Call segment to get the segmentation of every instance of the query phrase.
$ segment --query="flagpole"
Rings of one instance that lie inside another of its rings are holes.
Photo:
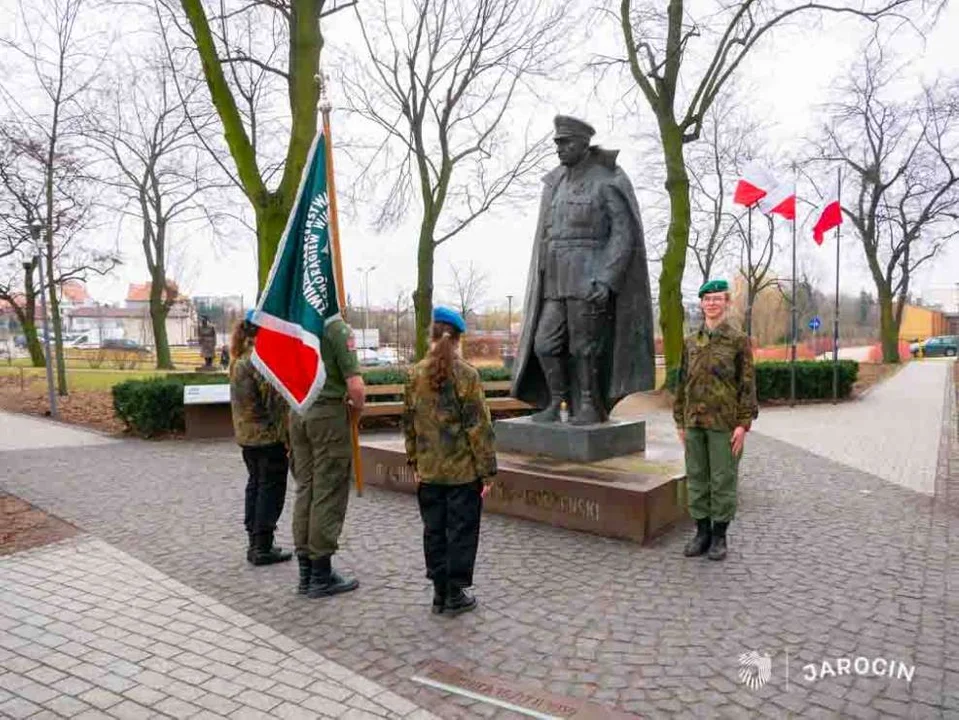
[[[797,344],[797,293],[796,286],[797,282],[796,271],[797,256],[796,231],[797,220],[795,214],[792,220],[792,271],[791,330],[790,388],[790,406],[794,406],[796,398],[796,366]],[[794,194],[796,191],[796,178],[794,174]]]
[[[333,252],[333,268],[337,291],[337,303],[341,314],[346,306],[345,289],[339,233],[337,204],[335,186],[330,117],[332,106],[328,96],[325,76],[322,72],[316,77],[320,90],[319,108],[321,112],[326,156],[327,181],[329,205],[329,222]],[[349,405],[352,455],[357,495],[363,496],[363,481],[362,460],[359,442],[359,412]]]
[[[839,367],[838,363],[839,341],[839,321],[840,297],[839,293],[840,283],[840,268],[841,208],[841,168],[837,168],[837,201],[839,202],[840,222],[837,226],[836,241],[836,269],[835,292],[834,334],[833,363],[833,403],[838,402],[838,371]]]

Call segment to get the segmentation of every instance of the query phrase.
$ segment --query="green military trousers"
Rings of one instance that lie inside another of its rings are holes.
[[[292,454],[292,469],[296,487],[296,493],[293,514],[293,536],[296,554],[309,556],[312,561],[336,553],[347,509],[352,472],[352,450],[348,408],[341,400],[331,401],[320,398],[302,417],[295,412],[291,412],[290,435]]]
[[[731,447],[731,432],[698,428],[685,428],[685,458],[688,494],[688,510],[694,521],[707,518],[721,522],[729,522],[734,518],[737,500],[737,479],[739,458],[733,454]]]

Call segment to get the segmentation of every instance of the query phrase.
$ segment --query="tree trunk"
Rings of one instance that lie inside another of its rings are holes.
[[[747,292],[747,301],[744,316],[744,331],[747,337],[751,340],[752,338],[753,314],[753,309],[755,301],[755,295],[751,292]]]
[[[418,249],[418,272],[417,287],[414,293],[415,323],[415,360],[421,360],[429,350],[429,333],[432,319],[433,280],[435,247],[433,240],[433,233],[434,227],[432,219],[428,216],[422,221]]]
[[[292,206],[292,197],[286,201],[273,194],[265,206],[259,205],[255,206],[256,214],[257,244],[258,285],[258,294],[263,290],[269,275],[279,243],[286,225],[288,216]]]
[[[660,130],[666,165],[666,184],[670,205],[670,220],[667,235],[667,248],[663,257],[659,285],[660,326],[662,331],[664,352],[667,369],[667,385],[674,381],[680,364],[683,344],[684,318],[682,299],[682,281],[685,267],[691,217],[689,179],[684,160],[682,132],[674,123],[660,122]]]
[[[880,338],[882,347],[883,363],[890,364],[898,364],[900,360],[898,345],[899,326],[896,322],[891,292],[884,288],[879,294],[880,320]]]
[[[36,265],[34,261],[29,271],[25,271],[24,283],[25,295],[24,307],[22,311],[18,310],[14,304],[14,308],[23,332],[27,349],[31,359],[32,367],[45,367],[45,357],[42,345],[39,339],[36,324],[36,291],[33,280],[33,275]]]
[[[150,304],[150,312],[153,334],[156,359],[156,368],[162,370],[174,370],[169,344],[166,322],[169,309],[164,303],[161,297],[155,297],[151,291]],[[154,280],[154,287],[157,285]]]

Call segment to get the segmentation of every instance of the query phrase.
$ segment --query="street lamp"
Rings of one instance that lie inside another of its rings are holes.
[[[54,386],[46,302],[46,287],[43,262],[43,252],[40,246],[40,235],[43,225],[39,219],[35,218],[29,225],[32,238],[37,252],[36,256],[40,280],[39,287],[44,340],[45,363],[48,388],[48,394],[51,417],[57,419],[59,414]],[[26,269],[30,264],[24,263]]]
[[[509,355],[513,355],[512,344],[512,323],[511,319],[512,315],[512,305],[513,295],[507,295],[508,303],[508,331],[507,352]]]
[[[362,342],[365,349],[367,337],[366,333],[369,327],[369,284],[368,286],[369,274],[376,269],[377,265],[372,265],[368,267],[358,267],[357,270],[364,275],[364,327],[363,331]]]

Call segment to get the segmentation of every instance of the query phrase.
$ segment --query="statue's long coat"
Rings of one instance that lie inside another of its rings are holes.
[[[601,376],[609,379],[605,389],[607,411],[628,394],[655,388],[654,334],[650,286],[642,225],[638,205],[631,182],[623,170],[615,164],[618,151],[607,151],[592,147],[590,151],[592,161],[607,169],[609,185],[621,194],[629,208],[634,240],[634,248],[620,293],[613,295],[613,328],[607,339],[605,362]],[[545,407],[550,399],[545,377],[534,351],[534,340],[543,301],[541,260],[545,241],[545,225],[555,190],[566,169],[560,166],[545,176],[542,196],[527,285],[523,321],[510,395],[537,407]],[[575,373],[570,374],[575,397]]]

